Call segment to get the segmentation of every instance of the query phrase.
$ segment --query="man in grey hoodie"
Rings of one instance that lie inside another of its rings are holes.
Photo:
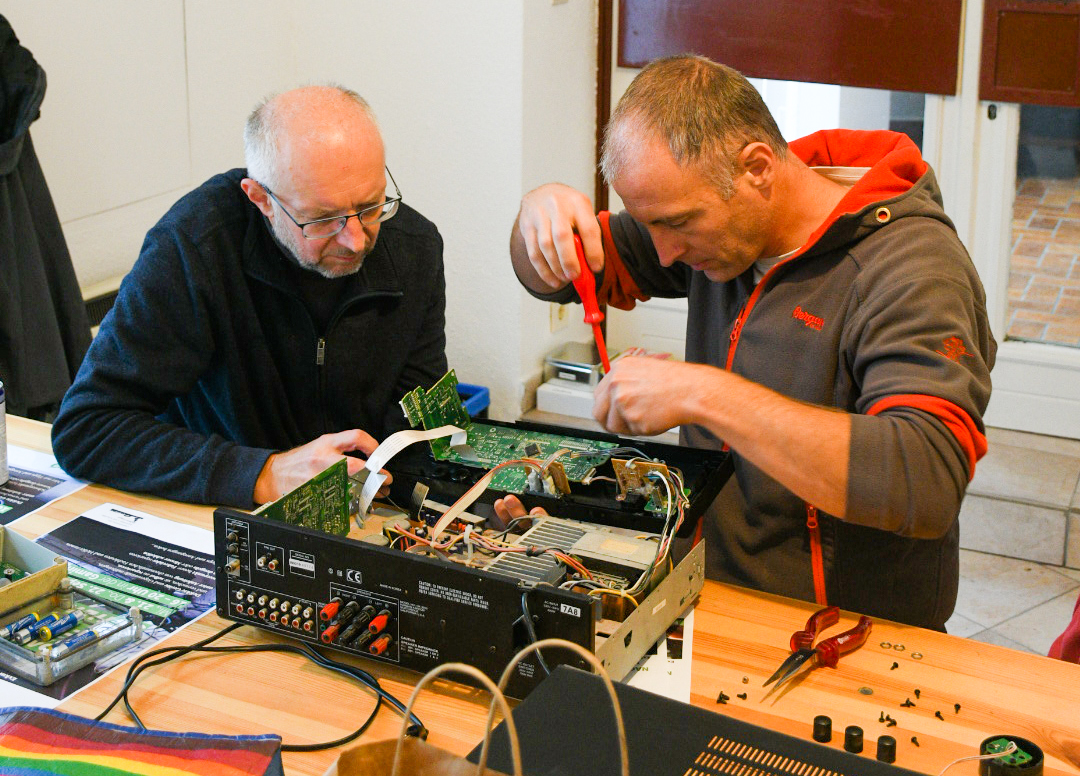
[[[698,528],[707,540],[708,575],[715,579],[941,630],[954,608],[958,581],[958,511],[967,484],[987,446],[981,416],[988,402],[994,351],[979,277],[945,213],[934,174],[906,135],[883,131],[826,130],[787,144],[757,91],[738,72],[698,56],[658,59],[639,74],[613,113],[605,141],[602,170],[627,207],[623,214],[595,213],[587,196],[557,183],[527,193],[510,239],[513,264],[522,285],[540,299],[566,302],[576,298],[568,284],[578,273],[572,233],[580,233],[601,301],[627,310],[653,296],[688,297],[686,364],[631,357],[619,361],[596,389],[594,415],[609,431],[648,435],[681,425],[684,444],[731,448],[736,472]],[[505,514],[519,511],[512,500],[499,506]]]

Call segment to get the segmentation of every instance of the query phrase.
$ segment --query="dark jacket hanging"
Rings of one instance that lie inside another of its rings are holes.
[[[75,374],[90,343],[90,330],[85,308],[61,226],[28,132],[31,123],[38,118],[46,87],[45,73],[28,50],[22,47],[6,19],[0,15],[0,380],[5,383],[8,413],[21,415],[59,403]]]

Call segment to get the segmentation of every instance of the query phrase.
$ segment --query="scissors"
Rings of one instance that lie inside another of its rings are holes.
[[[819,610],[809,618],[804,629],[792,634],[790,642],[791,654],[762,686],[766,686],[775,681],[774,689],[792,677],[808,663],[813,667],[822,665],[833,668],[837,666],[840,656],[856,649],[866,641],[873,625],[870,617],[862,616],[855,627],[832,637],[823,639],[815,645],[814,641],[822,631],[834,625],[839,621],[840,613],[839,607],[831,606]]]

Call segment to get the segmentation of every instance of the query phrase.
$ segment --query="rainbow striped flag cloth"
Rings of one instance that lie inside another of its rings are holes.
[[[234,736],[148,731],[101,722],[47,709],[27,707],[0,708],[0,776],[206,776],[283,776],[279,735]]]

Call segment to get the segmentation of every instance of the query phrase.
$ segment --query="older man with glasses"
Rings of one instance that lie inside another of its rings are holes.
[[[58,461],[73,476],[184,501],[250,506],[279,498],[347,453],[370,454],[379,439],[407,425],[396,401],[410,389],[435,382],[446,370],[444,323],[445,296],[441,238],[435,226],[402,202],[401,192],[386,166],[383,142],[370,106],[355,92],[336,86],[312,86],[286,92],[263,101],[249,116],[244,133],[246,167],[217,175],[176,203],[148,234],[139,257],[94,342],[54,424],[53,442]],[[350,472],[363,466],[360,457],[349,458]]]

